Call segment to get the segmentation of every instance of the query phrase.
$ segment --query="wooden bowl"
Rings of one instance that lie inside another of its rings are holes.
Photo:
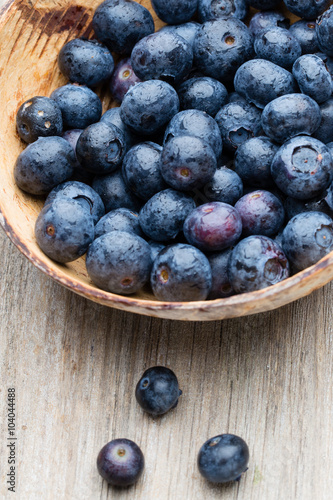
[[[158,302],[148,290],[132,296],[120,296],[97,289],[92,283],[87,274],[83,258],[67,265],[57,264],[44,255],[37,245],[34,235],[34,226],[37,216],[43,205],[43,200],[29,195],[21,191],[15,184],[13,176],[13,167],[17,157],[25,146],[18,137],[15,126],[16,113],[22,102],[36,95],[49,96],[54,89],[66,83],[57,66],[57,54],[66,41],[79,36],[92,36],[91,20],[95,9],[102,0],[7,0],[0,12],[0,80],[1,96],[0,123],[1,161],[0,176],[0,221],[6,233],[17,247],[35,266],[61,284],[73,291],[89,299],[104,305],[136,313],[170,319],[191,320],[216,320],[235,317],[272,310],[306,295],[327,283],[333,278],[333,253],[329,254],[314,266],[276,285],[259,291],[211,301],[180,303]],[[99,94],[102,98],[104,111],[113,105],[105,89],[100,89]],[[156,28],[163,24],[153,12]],[[150,0],[142,0],[141,3],[150,9]]]

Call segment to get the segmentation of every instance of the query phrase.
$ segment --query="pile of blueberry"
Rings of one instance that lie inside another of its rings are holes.
[[[22,104],[17,114],[17,129],[21,138],[29,144],[17,159],[14,171],[16,183],[23,190],[34,195],[49,195],[35,225],[36,240],[44,253],[59,263],[71,262],[86,253],[87,272],[96,286],[117,294],[132,294],[149,285],[158,301],[191,301],[221,298],[270,286],[312,265],[333,250],[333,83],[333,8],[328,0],[284,0],[286,8],[302,18],[289,28],[289,21],[276,9],[277,0],[152,0],[152,8],[168,25],[156,32],[150,11],[132,0],[105,0],[95,11],[93,24],[96,40],[76,39],[70,41],[61,49],[58,60],[60,70],[71,82],[55,90],[50,97],[35,97]],[[106,82],[119,105],[103,113],[101,101],[94,89]],[[261,10],[248,19],[250,6]],[[115,67],[114,52],[122,57]]]
[[[207,440],[200,449],[198,454],[197,463],[200,472],[205,479],[215,483],[222,483],[240,480],[243,473],[248,469],[249,451],[247,444],[242,438],[232,434],[222,434]],[[113,439],[101,449],[97,458],[97,467],[100,474],[110,485],[123,487],[133,485],[140,477],[144,468],[144,455],[136,443],[128,439]],[[137,384],[135,394],[138,403],[145,411],[155,417],[164,414],[177,406],[179,396],[183,393],[179,388],[178,380],[174,372],[168,368],[161,366],[156,366],[146,370]]]

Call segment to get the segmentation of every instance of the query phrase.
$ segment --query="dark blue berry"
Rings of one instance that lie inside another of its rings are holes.
[[[323,61],[327,70],[328,70],[332,78],[333,78],[333,58],[328,56],[325,54],[321,52],[316,52],[315,55],[321,58]]]
[[[95,239],[105,234],[109,233],[113,231],[123,231],[135,234],[142,236],[141,228],[139,222],[139,214],[126,208],[119,208],[109,212],[100,219],[95,228]]]
[[[297,39],[286,29],[279,27],[272,28],[269,28],[258,35],[255,39],[254,44],[254,48],[258,58],[268,60],[282,67],[287,69],[291,68],[296,59],[300,57],[302,53],[301,47]]]
[[[248,0],[249,5],[257,9],[262,10],[267,10],[272,9],[278,7],[280,0]]]
[[[317,52],[319,50],[318,45],[316,31],[316,22],[309,20],[299,20],[293,24],[290,28],[290,32],[298,41],[301,47],[303,54],[309,54]]]
[[[100,451],[97,460],[97,466],[99,474],[110,484],[114,486],[123,487],[129,486],[137,482],[141,475],[144,468],[144,457],[141,450],[133,441],[126,439],[116,439],[106,444]]]
[[[240,241],[233,250],[229,261],[228,274],[231,285],[236,293],[244,293],[259,290],[275,284],[289,277],[289,263],[284,253],[278,244],[266,236],[254,235],[246,238]]]
[[[180,191],[189,191],[203,186],[213,178],[217,166],[217,162],[215,154],[212,148],[203,139],[193,136],[180,135],[169,140],[164,147],[161,156],[160,166],[162,176],[168,185]]]
[[[135,74],[131,64],[130,58],[127,58],[120,61],[117,65],[112,75],[110,83],[110,90],[113,96],[117,101],[121,103],[125,95],[130,88],[141,81],[139,77]]]
[[[207,298],[212,300],[220,298],[225,298],[234,295],[234,291],[230,283],[228,275],[228,264],[232,249],[226,249],[224,251],[208,255],[208,259],[211,267],[212,277],[212,285],[211,292]]]
[[[151,0],[152,6],[158,17],[167,24],[174,25],[187,22],[193,17],[197,9],[198,0],[182,0],[181,2],[178,0],[169,0],[166,3],[165,0]]]
[[[265,29],[276,27],[280,27],[288,29],[290,25],[289,19],[284,17],[284,16],[281,12],[273,11],[265,11],[263,12],[258,12],[253,15],[249,23],[249,29],[253,36],[258,36],[261,32],[267,30]]]
[[[287,220],[289,220],[300,213],[307,212],[311,212],[315,211],[325,213],[331,217],[333,217],[333,210],[332,212],[333,205],[331,195],[331,188],[325,190],[317,196],[308,200],[299,200],[289,197],[284,200],[284,205],[286,213]]]
[[[108,174],[116,170],[121,164],[126,152],[126,143],[123,133],[115,125],[107,124],[104,122],[99,122],[89,126],[83,131],[78,140],[76,148],[76,154],[82,168],[96,175]]]
[[[145,371],[136,386],[135,395],[137,401],[143,410],[154,416],[165,414],[166,412],[178,405],[178,399],[182,392],[179,388],[178,380],[175,374],[171,369],[161,366],[156,366],[150,368]]]
[[[179,110],[179,99],[177,93],[168,83],[157,80],[151,80],[145,82],[139,83],[131,88],[124,97],[121,107],[121,119],[132,131],[144,136],[160,132],[163,128]]]
[[[333,88],[331,75],[330,74],[321,58],[313,54],[305,54],[297,59],[294,64],[292,71],[302,93],[308,95],[318,103],[323,103],[331,96]]]
[[[195,203],[189,195],[171,189],[167,189],[154,195],[141,209],[139,218],[141,227],[144,233],[150,238],[156,241],[166,242],[176,237],[182,229],[184,221],[188,215],[195,207]]]
[[[270,188],[273,183],[270,168],[274,157],[279,148],[269,138],[262,136],[259,137],[251,138],[238,147],[235,156],[235,171],[239,175],[243,182],[252,186],[262,188]]]
[[[249,450],[247,445],[243,439],[237,436],[230,434],[223,434],[214,437],[205,442],[199,451],[197,459],[198,468],[204,478],[214,483],[223,483],[238,480],[242,474],[247,470],[249,459]]]
[[[89,125],[99,121],[102,113],[102,105],[100,99],[92,90],[85,86],[81,86],[76,84],[68,84],[58,88],[51,94],[51,98],[57,103],[62,113],[63,123],[65,128],[74,129],[84,129]]]
[[[203,77],[199,78],[192,78],[184,82],[178,89],[178,94],[180,101],[180,106],[182,110],[191,109],[197,109],[205,112],[214,117],[216,114],[227,101],[228,93],[224,85],[218,81],[209,77]]]
[[[332,39],[333,35],[333,5],[317,19],[316,26],[316,31],[318,43],[320,50],[329,56],[333,57],[333,43]],[[326,1],[325,3],[326,5],[330,2]]]
[[[219,251],[227,248],[235,244],[241,236],[242,230],[242,225],[241,218],[237,210],[230,205],[220,202],[210,202],[198,207],[188,215],[184,223],[184,234],[188,242],[203,251]]]
[[[66,140],[60,137],[47,137],[41,138],[28,146],[18,157],[14,168],[14,173],[15,181],[21,189],[31,194],[38,195],[42,195],[46,194],[59,184],[67,180],[71,177],[76,162],[75,155],[71,146]]]
[[[62,134],[63,127],[63,123],[61,111],[58,105],[52,99],[45,97],[34,97],[21,105],[16,116],[16,125],[19,136],[27,143],[31,143],[35,141],[40,137],[59,136]]]
[[[207,298],[211,288],[212,280],[211,271],[208,259],[200,250],[190,245],[179,243],[167,247],[159,253],[154,262],[151,274],[151,284],[154,295],[159,300],[176,302],[183,301],[199,301]]]
[[[84,254],[94,239],[94,222],[89,210],[89,204],[83,205],[79,200],[70,198],[63,196],[59,196],[54,199],[52,203],[47,203],[38,216],[35,226],[35,235],[38,245],[47,256],[59,263],[67,263],[75,260]]]
[[[83,131],[82,129],[70,129],[63,133],[62,137],[72,146],[76,159],[74,170],[71,180],[85,183],[86,184],[91,184],[93,178],[93,174],[83,169],[82,168],[77,158],[76,153],[76,147],[78,139]]]
[[[113,293],[125,295],[131,294],[137,292],[146,284],[149,279],[152,263],[150,247],[146,241],[136,234],[123,231],[113,231],[99,237],[91,244],[87,253],[86,264],[88,274],[95,285],[102,289]]]
[[[144,37],[154,32],[155,27],[153,19],[149,11],[144,7],[138,3],[130,0],[106,0],[99,5],[95,11],[92,24],[97,37],[100,40],[108,47],[111,52],[116,52],[122,54],[130,54],[135,44]]]
[[[149,243],[151,249],[151,253],[152,261],[154,262],[159,252],[165,248],[165,245],[159,242],[158,242],[151,240],[147,243]]]
[[[262,109],[271,101],[283,95],[292,93],[297,91],[296,81],[291,73],[285,69],[269,61],[262,59],[253,59],[243,64],[237,71],[234,81],[235,90],[248,101],[254,104],[258,107]]]
[[[114,125],[123,132],[123,133],[127,147],[127,150],[131,148],[137,140],[128,127],[124,123],[121,118],[120,113],[120,107],[116,107],[110,109],[103,114],[100,120],[108,125]]]
[[[149,80],[158,79],[163,80],[173,85],[178,84],[188,75],[191,69],[193,60],[193,51],[191,45],[182,37],[170,31],[159,31],[144,38],[137,43],[132,52],[131,59],[131,64],[136,75],[142,80]]]
[[[133,194],[124,181],[121,171],[119,170],[107,175],[94,178],[92,186],[95,191],[99,194],[104,204],[106,212],[120,208],[127,208],[131,210],[137,211],[141,208],[142,202]]]
[[[242,20],[246,17],[248,10],[248,5],[246,0],[198,0],[198,16],[201,23],[203,23],[209,20],[216,19],[222,17],[234,17]]]
[[[243,195],[243,184],[241,179],[236,172],[226,167],[222,166],[217,169],[211,181],[206,184],[201,190],[202,195],[201,199],[206,203],[212,201],[216,201],[223,202],[230,205],[234,205],[238,199]]]
[[[193,50],[193,48],[195,39],[197,35],[198,31],[200,27],[200,24],[192,21],[193,22],[188,22],[183,24],[175,25],[170,25],[164,26],[158,31],[165,31],[172,32],[182,37],[189,43]]]
[[[312,19],[316,19],[321,13],[325,11],[329,4],[329,0],[284,0],[284,3],[289,11],[297,16],[302,18],[311,20]]]
[[[96,40],[81,39],[77,38],[66,43],[59,52],[58,59],[58,64],[61,72],[72,82],[86,85],[89,87],[94,87],[110,78],[114,68],[114,62],[111,54],[107,47],[101,44]]]
[[[288,141],[279,149],[274,158],[271,167],[271,172],[275,182],[282,192],[296,199],[309,199],[314,197],[329,186],[332,180],[333,172],[333,161],[329,149],[321,142],[311,137],[299,136]]]
[[[266,135],[278,143],[283,143],[289,139],[298,135],[306,134],[311,135],[318,129],[321,119],[321,115],[319,106],[313,99],[306,95],[302,94],[288,94],[275,99],[267,104],[262,114],[262,127]]]
[[[327,101],[320,105],[321,119],[320,125],[316,131],[313,135],[315,138],[326,144],[327,144],[333,141],[333,98],[327,99]]]
[[[283,232],[282,239],[282,247],[290,262],[293,271],[297,272],[315,264],[322,258],[333,250],[333,222],[332,218],[325,214],[320,212],[305,212],[294,216],[288,223]]]

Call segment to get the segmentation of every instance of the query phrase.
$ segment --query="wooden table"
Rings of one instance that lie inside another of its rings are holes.
[[[1,275],[0,282],[1,351],[0,438],[1,474],[0,497],[24,500],[94,500],[98,499],[193,500],[211,499],[280,500],[332,500],[333,466],[333,329],[332,286],[328,285],[310,296],[277,311],[239,319],[208,323],[176,322],[132,315],[96,305],[68,291],[52,281],[32,266],[0,230]],[[251,456],[249,469],[239,484],[217,486],[209,484],[201,478],[196,465],[196,455],[202,443],[210,437],[223,432],[237,433],[248,442]],[[115,437],[127,437],[137,442],[145,453],[146,465],[144,475],[135,487],[122,491],[111,488],[98,475],[95,463],[99,448]],[[152,419],[139,408],[134,397],[135,385],[144,369],[157,363],[174,369],[184,393],[177,408],[161,418]],[[7,491],[6,476],[8,469],[7,388],[16,388],[16,496]]]

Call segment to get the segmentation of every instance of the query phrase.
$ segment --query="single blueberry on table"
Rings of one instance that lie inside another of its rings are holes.
[[[41,137],[31,144],[27,146],[17,158],[14,168],[14,176],[16,184],[25,192],[36,195],[42,195],[47,194],[57,185],[67,180],[72,176],[76,161],[74,152],[70,144],[64,139],[60,137]]]
[[[314,54],[305,54],[297,59],[293,65],[292,72],[297,82],[302,93],[308,95],[318,103],[322,103],[328,100],[331,96],[333,88],[332,78],[322,59]]]
[[[149,280],[152,263],[150,247],[146,241],[136,234],[117,230],[105,234],[99,237],[91,244],[87,253],[86,262],[87,271],[91,279],[95,285],[104,290],[117,294],[127,295],[132,294],[140,290]]]
[[[89,204],[83,205],[79,200],[70,198],[63,196],[59,196],[54,199],[52,203],[46,204],[40,213],[36,221],[35,228],[35,235],[38,245],[46,255],[55,261],[61,263],[65,263],[73,261],[77,259],[87,251],[94,238],[94,222],[89,210]]]
[[[175,374],[171,369],[161,366],[157,366],[149,368],[145,371],[136,386],[135,395],[137,401],[142,409],[154,416],[161,415],[176,407],[178,403],[178,398],[181,396],[182,392],[179,388],[178,380]]]
[[[242,474],[248,469],[249,457],[249,450],[245,441],[241,438],[232,434],[223,434],[214,437],[205,442],[199,451],[197,459],[197,464],[200,472],[205,479],[214,483],[223,483],[231,481],[239,480]]]
[[[120,113],[120,107],[116,107],[108,110],[103,114],[100,120],[108,125],[114,125],[123,132],[124,138],[126,143],[127,149],[130,149],[138,140],[132,133],[128,127],[124,123],[121,118]]]
[[[324,12],[316,21],[316,31],[318,43],[320,50],[329,56],[333,57],[333,40],[332,42],[333,34],[333,4],[329,9]],[[330,2],[326,2],[327,5]]]
[[[194,42],[200,27],[199,23],[191,21],[186,23],[175,25],[167,25],[162,27],[159,31],[165,31],[172,32],[182,37],[189,43],[193,51]]]
[[[100,219],[95,228],[95,239],[105,234],[109,233],[113,231],[123,231],[139,235],[137,236],[142,236],[141,228],[139,222],[139,214],[126,208],[119,208],[109,212]]]
[[[293,24],[290,28],[290,32],[298,41],[300,45],[302,50],[302,54],[309,54],[317,52],[319,49],[317,40],[316,29],[316,22],[312,20],[299,20]]]
[[[260,235],[252,235],[240,241],[233,250],[229,261],[228,274],[231,285],[236,293],[244,293],[259,290],[275,284],[289,277],[289,263],[284,253],[278,244],[270,238]]]
[[[333,222],[332,218],[325,214],[320,212],[305,212],[295,216],[289,221],[282,234],[282,247],[289,260],[291,267],[294,272],[298,272],[316,263],[322,258],[333,250]]]
[[[296,59],[300,57],[302,53],[301,47],[298,41],[289,30],[279,27],[272,28],[269,28],[261,33],[255,38],[254,45],[254,49],[258,58],[268,60],[284,68],[289,69],[291,68]]]
[[[192,245],[203,251],[218,251],[223,250],[235,244],[240,238],[242,231],[242,225],[241,218],[237,210],[230,205],[220,202],[211,202],[200,206],[193,210],[187,217],[184,223],[183,231],[187,241]]]
[[[63,120],[64,128],[73,129],[84,129],[89,125],[98,122],[102,113],[102,104],[99,97],[88,87],[75,84],[68,84],[53,91],[51,97],[58,105],[61,110]]]
[[[279,188],[284,193],[292,197],[300,200],[313,198],[319,194],[331,184],[333,175],[333,160],[329,150],[323,143],[311,137],[303,136],[298,136],[288,141],[279,149],[274,158],[271,167],[272,177]]]
[[[89,126],[83,131],[78,140],[76,148],[76,154],[82,168],[96,175],[108,174],[116,170],[121,164],[126,152],[126,143],[123,133],[115,125],[107,124],[104,122],[99,122]]]
[[[111,52],[115,52],[121,54],[130,54],[135,44],[144,37],[154,32],[155,28],[153,19],[149,11],[144,7],[138,3],[130,0],[104,0],[97,8],[94,14],[92,24],[94,30],[97,38],[105,44]]]
[[[198,13],[199,21],[203,23],[209,20],[216,19],[222,17],[234,17],[243,20],[246,16],[248,12],[248,5],[246,0],[198,0]]]
[[[327,101],[320,105],[321,119],[320,125],[312,136],[324,143],[327,144],[333,141],[333,98],[327,99]]]
[[[253,15],[249,23],[249,29],[253,36],[255,37],[265,30],[272,27],[280,27],[288,29],[290,25],[289,19],[284,17],[284,16],[281,12],[273,11],[264,11],[262,12],[258,12]]]
[[[77,38],[70,41],[65,44],[60,51],[58,57],[58,64],[61,72],[72,82],[86,85],[89,87],[94,87],[110,78],[114,68],[114,60],[108,48],[96,40],[90,40],[81,38]]]
[[[21,105],[16,116],[16,125],[17,131],[21,139],[27,143],[31,143],[35,141],[40,137],[61,136],[63,129],[63,123],[61,111],[58,105],[51,99],[47,97],[41,97],[37,96],[28,100]]]
[[[237,71],[234,80],[235,90],[248,101],[254,104],[258,107],[262,109],[271,101],[283,95],[297,92],[297,84],[292,74],[285,69],[265,59],[253,59],[244,63]]]
[[[205,112],[214,117],[221,108],[227,101],[228,93],[224,85],[218,81],[209,77],[203,77],[199,78],[192,78],[184,82],[178,89],[178,94],[180,101],[180,107],[182,110],[191,109],[197,109]]]
[[[330,2],[330,0],[283,0],[285,5],[290,12],[302,18],[312,20],[310,19],[315,19],[327,9]]]
[[[238,199],[243,195],[243,184],[241,179],[236,172],[226,167],[222,166],[217,169],[212,179],[200,190],[202,195],[201,199],[205,203],[212,201],[222,202],[230,205],[234,205]]]
[[[235,172],[239,175],[243,182],[252,186],[266,189],[272,187],[273,183],[270,168],[274,157],[279,148],[267,137],[261,136],[257,137],[251,138],[240,145],[235,154],[235,165],[234,163]]]
[[[212,277],[212,287],[208,299],[212,300],[220,298],[225,298],[234,295],[235,293],[230,283],[228,273],[228,264],[232,249],[229,248],[221,252],[213,253],[208,255],[208,259],[211,267]]]
[[[187,76],[192,68],[193,56],[193,51],[191,45],[182,37],[170,31],[159,31],[140,40],[133,49],[131,56],[131,64],[135,73],[140,79],[145,81],[156,79],[163,80],[173,85],[181,83]]]
[[[163,21],[168,24],[173,25],[184,23],[188,21],[193,17],[197,10],[198,0],[182,0],[181,2],[178,0],[169,0],[166,3],[165,0],[151,0],[152,6],[158,17]]]
[[[150,80],[138,84],[129,89],[124,98],[121,105],[120,115],[123,122],[133,132],[145,136],[160,132],[163,128],[179,110],[179,99],[177,93],[168,83],[158,80]]]
[[[139,77],[135,74],[130,62],[130,58],[127,58],[120,61],[115,68],[110,81],[110,90],[112,95],[117,101],[121,103],[125,95],[130,88],[141,81]]]
[[[157,144],[150,142],[144,142],[136,145],[129,150],[124,159],[122,166],[122,171],[123,177],[127,185],[135,195],[144,200],[147,201],[155,194],[167,188],[167,185],[164,180],[161,173],[160,163],[161,155],[163,148]]]
[[[153,264],[151,275],[151,285],[154,295],[158,300],[175,302],[184,301],[197,301],[206,300],[211,289],[212,279],[210,266],[207,257],[199,250],[191,245],[180,243],[168,246],[158,254]]]
[[[136,211],[140,210],[142,203],[140,199],[136,197],[126,184],[122,175],[121,170],[118,170],[110,174],[101,176],[96,176],[93,181],[92,187],[100,196],[104,204],[106,212],[120,208],[127,208]]]
[[[197,68],[206,75],[221,81],[222,83],[232,81],[234,75],[239,66],[252,57],[253,53],[253,38],[247,26],[241,21],[233,17],[216,19],[205,22],[199,30],[194,46],[194,62]]]
[[[275,99],[266,105],[263,111],[261,119],[262,121],[262,127],[266,135],[270,137],[272,140],[282,144],[293,137],[300,135],[312,135],[318,128],[321,121],[321,115],[319,105],[310,97],[304,94],[287,94]]]
[[[90,213],[96,225],[100,218],[104,216],[105,212],[105,208],[102,199],[94,189],[88,185],[84,183],[76,181],[67,181],[67,182],[60,184],[53,189],[49,194],[44,204],[52,203],[57,197],[64,196],[79,201],[84,204],[88,204]]]
[[[160,165],[162,176],[167,184],[173,188],[180,191],[190,191],[194,189],[202,187],[213,178],[216,170],[217,164],[215,153],[208,143],[198,137],[192,136],[180,135],[169,140],[164,147],[161,154]]]
[[[105,445],[100,451],[97,458],[97,468],[100,475],[111,485],[121,487],[126,487],[132,485],[137,482],[141,475],[144,468],[144,457],[142,451],[133,441],[126,439],[115,439]]]
[[[175,238],[183,228],[184,221],[188,215],[195,207],[195,203],[189,195],[170,189],[166,189],[154,195],[142,208],[140,212],[139,219],[142,230],[147,236],[155,241],[162,242],[167,242]]]

